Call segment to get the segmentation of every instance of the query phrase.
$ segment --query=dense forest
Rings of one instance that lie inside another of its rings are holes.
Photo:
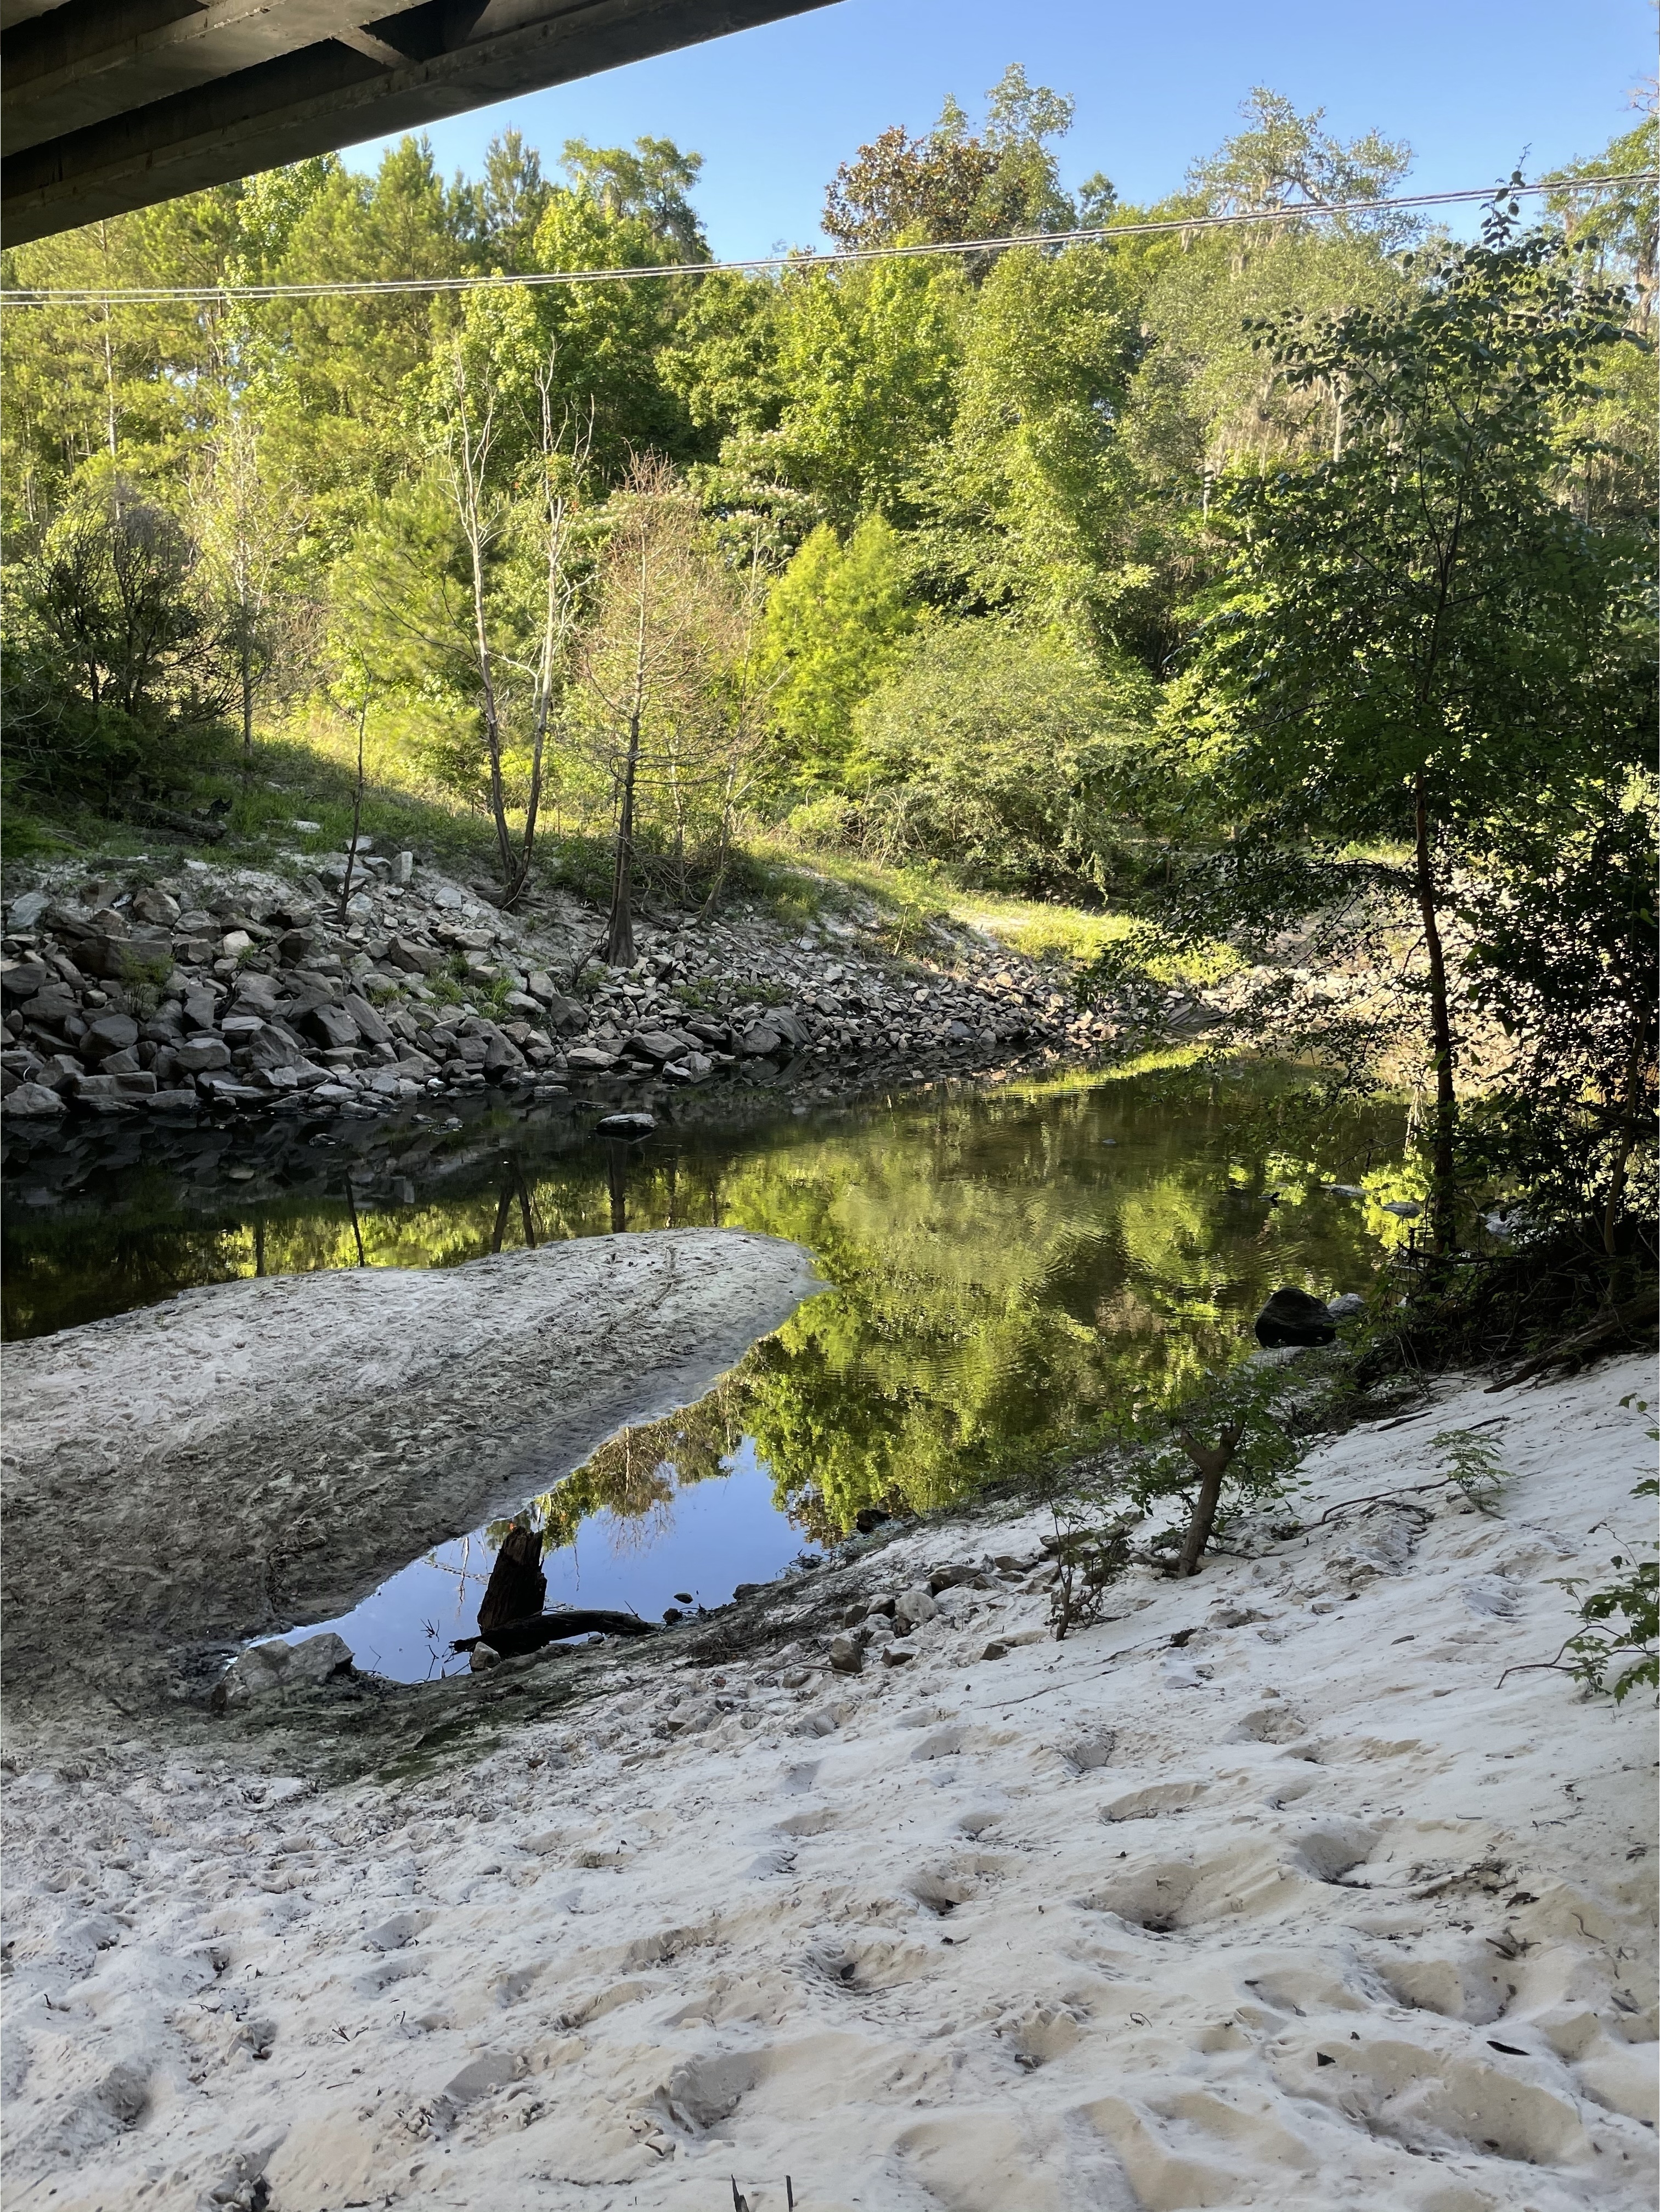
[[[1225,946],[1261,976],[1232,1018],[1346,1080],[1407,1072],[1420,1089],[1430,1242],[1450,1252],[1470,1207],[1524,1198],[1535,1222],[1574,1222],[1609,1261],[1627,1251],[1654,1130],[1652,654],[1654,122],[1645,121],[1529,203],[1497,195],[1469,244],[1400,211],[1316,213],[1402,191],[1409,149],[1376,133],[1345,144],[1268,90],[1171,200],[1133,209],[1100,173],[1069,195],[1055,160],[1073,104],[1010,68],[975,121],[952,100],[931,132],[884,131],[830,180],[823,222],[839,254],[751,274],[714,270],[693,200],[701,161],[665,140],[564,147],[555,178],[514,133],[492,145],[482,179],[445,180],[414,138],[362,176],[328,156],[8,252],[6,289],[195,291],[195,297],[12,307],[4,321],[8,850],[25,858],[84,846],[86,826],[222,792],[251,823],[265,747],[347,756],[485,824],[505,905],[547,872],[611,886],[612,961],[630,958],[629,891],[643,873],[715,897],[756,837],[1007,892],[1134,912],[1167,943]],[[615,270],[614,282],[375,291],[378,283]],[[1012,237],[1013,249],[861,258],[870,249]],[[1139,230],[1222,215],[1262,216],[1246,227]]]

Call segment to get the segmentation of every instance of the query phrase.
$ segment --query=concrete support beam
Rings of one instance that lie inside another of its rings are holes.
[[[10,245],[283,164],[824,5],[829,0],[66,0],[32,13],[36,0],[3,0],[0,235]]]

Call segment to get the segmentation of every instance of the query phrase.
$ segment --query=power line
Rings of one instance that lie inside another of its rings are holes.
[[[132,305],[375,296],[408,294],[443,295],[519,288],[532,289],[798,270],[915,258],[982,254],[1036,246],[1046,247],[1162,234],[1195,234],[1213,230],[1317,217],[1336,219],[1463,203],[1512,201],[1524,196],[1584,192],[1660,183],[1660,171],[1542,183],[1508,185],[1336,204],[1313,202],[1214,216],[1196,216],[976,240],[646,266],[265,284],[221,283],[173,287],[93,288],[8,288],[0,291],[0,303],[8,307]]]

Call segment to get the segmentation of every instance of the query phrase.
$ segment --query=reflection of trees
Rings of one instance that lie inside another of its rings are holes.
[[[1274,1109],[1267,1081],[1222,1085],[1223,1104],[1201,1072],[1171,1070],[1088,1087],[1000,1092],[813,1124],[794,1121],[745,1138],[688,1133],[677,1148],[596,1146],[526,1129],[514,1152],[478,1161],[472,1181],[413,1206],[358,1214],[368,1266],[448,1266],[510,1246],[611,1231],[726,1222],[801,1242],[835,1290],[808,1303],[696,1407],[619,1436],[536,1504],[550,1547],[567,1543],[593,1511],[648,1528],[679,1486],[709,1479],[751,1434],[783,1504],[818,1534],[841,1531],[867,1503],[942,1504],[983,1480],[1073,1448],[1123,1406],[1164,1402],[1247,1346],[1249,1318],[1282,1280],[1321,1291],[1352,1285],[1372,1261],[1360,1207],[1318,1194],[1321,1180],[1359,1181],[1354,1163],[1399,1149],[1399,1115],[1356,1109],[1293,1128]],[[269,1273],[356,1265],[356,1243],[344,1203],[313,1200],[258,1211]],[[191,1232],[172,1226],[133,1243],[125,1264],[168,1288],[256,1268],[252,1229]],[[75,1294],[74,1270],[107,1267],[111,1233],[75,1249],[67,1224],[28,1245],[21,1293],[35,1310]],[[1235,1198],[1238,1163],[1258,1205]],[[1256,1116],[1243,1159],[1238,1109]]]
[[[654,1535],[678,1490],[727,1472],[726,1462],[739,1446],[746,1431],[751,1356],[696,1405],[654,1422],[629,1427],[606,1443],[576,1470],[533,1500],[519,1518],[541,1528],[545,1553],[573,1544],[582,1524],[599,1511],[609,1512],[619,1525],[617,1534],[637,1523],[642,1543]],[[514,1522],[493,1523],[488,1534],[498,1544]]]

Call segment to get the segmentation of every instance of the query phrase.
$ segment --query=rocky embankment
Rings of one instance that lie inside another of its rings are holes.
[[[814,1096],[874,1079],[1008,1070],[1104,1048],[1119,1036],[1119,1023],[1078,1007],[1055,973],[970,931],[935,929],[915,957],[900,960],[883,947],[873,908],[793,930],[751,908],[707,920],[673,915],[638,933],[640,957],[630,969],[606,969],[593,956],[603,919],[573,898],[556,897],[522,915],[502,915],[475,890],[417,863],[413,854],[359,853],[331,856],[299,880],[195,862],[89,880],[57,870],[5,908],[0,1085],[8,1117],[51,1121],[74,1111],[167,1116],[213,1109],[334,1115],[388,1111],[408,1101],[504,1085],[551,1097],[580,1087],[703,1083],[727,1073],[769,1079],[786,1069]]]

